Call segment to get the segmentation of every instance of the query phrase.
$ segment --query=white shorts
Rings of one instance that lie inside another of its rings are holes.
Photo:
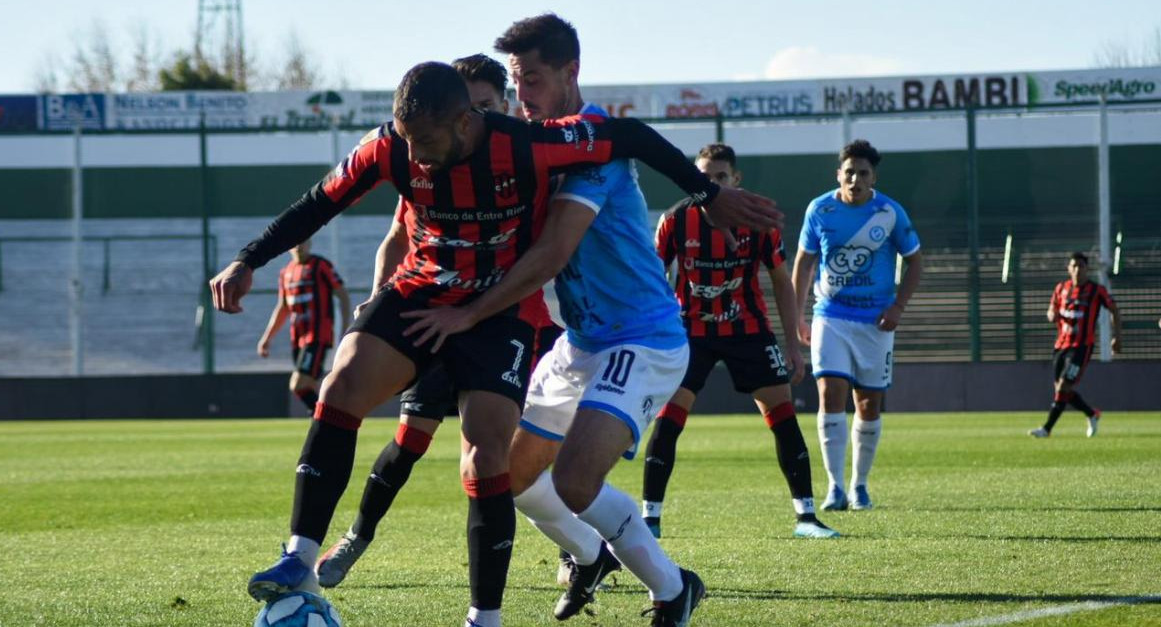
[[[811,354],[813,375],[816,379],[825,376],[840,377],[849,380],[856,389],[884,390],[890,387],[892,380],[892,368],[894,331],[881,331],[875,324],[820,316],[816,315],[812,319],[811,336]]]
[[[550,352],[540,360],[532,375],[520,427],[528,431],[552,440],[563,440],[579,408],[596,409],[620,419],[631,429],[634,443],[623,455],[627,459],[634,458],[641,437],[655,416],[677,390],[685,374],[689,355],[688,344],[675,349],[661,350],[626,343],[591,354],[568,343],[567,335],[561,335]]]

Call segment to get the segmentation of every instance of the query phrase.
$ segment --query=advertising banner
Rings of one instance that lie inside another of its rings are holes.
[[[23,131],[36,131],[38,126],[37,113],[39,97],[29,95],[0,95],[0,132]]]
[[[105,128],[106,95],[102,94],[61,94],[61,95],[43,95],[38,114],[38,127],[43,130],[73,130],[79,123],[83,130],[101,130]]]

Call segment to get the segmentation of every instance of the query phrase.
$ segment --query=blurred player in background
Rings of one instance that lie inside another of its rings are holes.
[[[920,241],[904,208],[874,188],[880,153],[866,140],[857,140],[841,149],[837,177],[840,187],[811,200],[804,218],[793,274],[793,281],[800,313],[799,340],[811,346],[813,374],[818,383],[819,399],[818,429],[829,486],[823,510],[869,509],[873,506],[866,485],[881,434],[881,410],[884,391],[891,385],[894,333],[920,281],[922,266]],[[843,490],[847,440],[846,401],[853,390],[855,417],[852,427],[852,501]],[[811,326],[806,325],[805,312],[808,291],[812,283],[816,300]],[[904,257],[907,266],[897,290],[895,283],[897,255]]]
[[[668,211],[661,219],[656,234],[656,248],[666,268],[677,261],[677,296],[690,346],[689,366],[678,390],[658,414],[645,455],[643,493],[643,517],[655,537],[661,537],[661,515],[665,493],[675,463],[677,442],[696,397],[716,363],[724,360],[736,390],[752,396],[774,437],[778,462],[789,487],[798,522],[793,532],[796,537],[831,538],[840,535],[820,522],[816,516],[811,481],[810,457],[795,414],[790,383],[800,382],[805,371],[797,337],[798,312],[793,284],[784,264],[786,260],[781,230],[735,230],[736,249],[730,250],[721,231],[710,226],[700,208],[686,199]],[[738,188],[742,178],[733,148],[719,142],[703,147],[694,164],[719,185]],[[761,266],[769,272],[782,325],[786,350],[782,351],[768,322],[765,298],[758,283]]]
[[[320,585],[327,588],[337,586],[372,542],[378,525],[390,508],[395,497],[407,481],[414,465],[426,452],[435,433],[446,415],[454,415],[457,409],[458,393],[442,363],[437,363],[401,395],[400,424],[394,438],[380,453],[366,482],[357,517],[348,532],[319,559],[316,569]],[[502,64],[482,53],[454,60],[452,65],[466,81],[473,107],[508,114],[509,104],[505,97],[507,85],[507,70]],[[401,197],[390,230],[377,251],[372,297],[356,309],[356,315],[382,290],[410,250],[405,227],[406,212],[414,210],[413,203]],[[557,326],[550,324],[541,327],[537,340],[537,353],[549,349],[561,331]]]
[[[1054,369],[1054,399],[1043,427],[1030,430],[1028,434],[1039,439],[1049,437],[1058,419],[1068,404],[1087,415],[1087,437],[1093,437],[1097,433],[1101,412],[1087,403],[1074,388],[1079,382],[1091,358],[1096,339],[1096,326],[1102,306],[1110,313],[1112,325],[1111,348],[1114,354],[1120,351],[1121,322],[1119,312],[1115,302],[1105,287],[1088,279],[1088,256],[1081,252],[1073,252],[1068,263],[1069,279],[1055,285],[1047,312],[1048,321],[1056,324],[1058,332],[1054,347],[1053,361]]]
[[[257,352],[263,359],[269,356],[270,342],[289,317],[292,349],[295,368],[291,375],[289,387],[313,415],[316,405],[327,352],[334,344],[334,309],[332,297],[338,299],[341,312],[341,329],[345,330],[351,322],[351,310],[349,296],[341,278],[329,261],[321,256],[311,254],[311,241],[308,239],[291,249],[291,261],[279,272],[278,299],[265,330],[258,343]]]

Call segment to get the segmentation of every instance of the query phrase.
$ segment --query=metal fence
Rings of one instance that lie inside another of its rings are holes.
[[[887,155],[910,154],[909,169],[894,171],[879,187],[903,187],[924,245],[925,276],[896,339],[899,362],[1032,360],[1049,356],[1054,329],[1043,316],[1053,284],[1064,278],[1069,252],[1089,251],[1095,278],[1109,286],[1124,315],[1124,360],[1161,358],[1161,195],[1133,161],[1133,150],[1161,156],[1161,101],[1128,104],[986,110],[650,121],[689,155],[711,140],[732,144],[751,166],[792,172],[750,186],[780,198],[788,214],[787,246],[792,259],[804,201],[833,185],[833,155],[847,139],[866,136]],[[256,209],[216,206],[213,199],[246,190],[222,191],[222,172],[236,166],[307,167],[316,179],[337,160],[340,146],[354,145],[364,129],[230,131],[200,129],[172,133],[88,132],[21,135],[21,147],[52,143],[52,150],[67,155],[44,167],[67,173],[55,196],[69,198],[74,219],[0,219],[0,377],[284,370],[289,360],[288,342],[276,340],[271,360],[260,360],[253,349],[274,305],[277,260],[259,274],[242,316],[215,315],[206,308],[206,281],[271,219]],[[117,213],[90,200],[105,197],[82,188],[105,171],[150,164],[151,141],[160,138],[181,142],[169,164],[187,169],[194,183],[173,192],[196,210],[179,217],[95,218]],[[333,259],[359,303],[368,293],[375,249],[389,225],[391,205],[380,200],[369,214],[342,216],[317,236],[315,250]],[[1093,168],[1083,172],[1050,166],[1052,157],[1023,157],[1021,151],[1079,149]],[[1026,190],[994,187],[987,182],[1021,159],[1031,160]],[[795,162],[820,164],[822,177],[804,181],[792,168]],[[253,144],[274,150],[271,164],[240,157]],[[671,200],[654,194],[646,175],[647,197],[658,210]],[[278,192],[286,204],[306,188],[296,184]],[[1055,187],[1073,188],[1070,199],[1051,198]],[[1077,176],[1090,181],[1076,194]],[[282,200],[270,200],[265,209],[286,205]],[[113,139],[133,141],[110,148]],[[1060,212],[1043,210],[1059,201]],[[1021,209],[1028,199],[1041,206]]]

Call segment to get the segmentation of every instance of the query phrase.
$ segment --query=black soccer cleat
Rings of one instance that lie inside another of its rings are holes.
[[[655,601],[653,607],[642,613],[643,616],[652,613],[651,627],[685,627],[689,625],[690,617],[693,611],[704,597],[706,593],[705,587],[699,576],[694,572],[681,569],[681,575],[683,583],[683,589],[677,597],[669,601]]]
[[[595,592],[603,579],[610,573],[621,569],[622,565],[610,551],[606,545],[602,542],[597,559],[590,565],[573,564],[570,574],[568,588],[562,595],[555,606],[554,615],[558,620],[565,620],[577,614],[582,608],[593,600]]]

